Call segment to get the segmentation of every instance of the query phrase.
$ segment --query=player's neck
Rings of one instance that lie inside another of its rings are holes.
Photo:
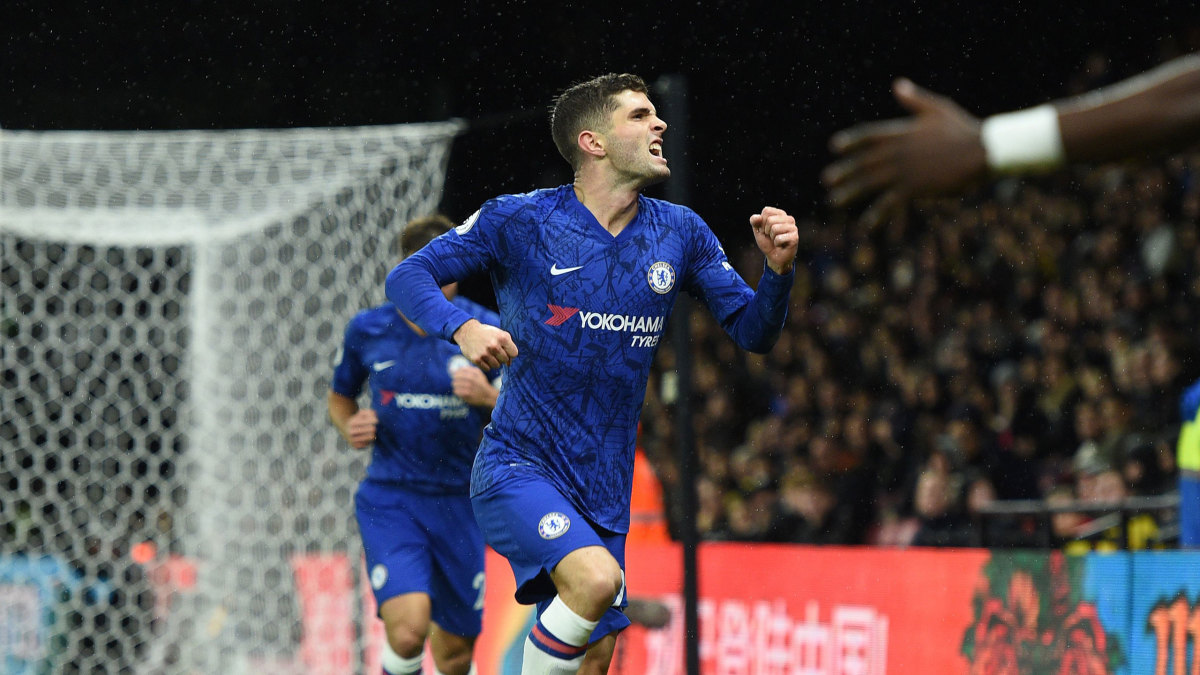
[[[574,184],[574,191],[577,198],[593,215],[602,227],[615,237],[633,220],[637,213],[639,191],[631,187],[615,187],[577,178]]]

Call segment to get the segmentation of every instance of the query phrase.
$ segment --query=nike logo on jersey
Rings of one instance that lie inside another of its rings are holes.
[[[389,361],[377,362],[372,365],[373,370],[377,372],[381,371],[395,365],[396,361],[394,360],[387,360]]]
[[[582,268],[582,265],[578,266],[571,267],[565,268],[559,268],[556,263],[552,265],[550,271],[551,275],[556,276],[568,273]]]

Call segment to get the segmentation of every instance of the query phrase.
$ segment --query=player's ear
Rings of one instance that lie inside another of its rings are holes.
[[[598,133],[585,129],[579,133],[577,140],[577,144],[584,154],[596,157],[602,157],[606,155],[603,137]]]

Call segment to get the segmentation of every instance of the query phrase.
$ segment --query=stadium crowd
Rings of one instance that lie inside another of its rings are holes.
[[[703,539],[838,544],[969,545],[978,541],[971,514],[989,500],[1063,498],[1092,501],[1168,492],[1176,488],[1175,441],[1179,431],[1179,395],[1199,373],[1193,327],[1200,322],[1200,151],[1076,169],[1051,176],[1000,181],[964,199],[927,200],[901,221],[865,229],[848,213],[802,224],[799,266],[787,328],[773,351],[764,358],[740,352],[704,312],[692,313],[693,406],[699,463],[697,524]],[[678,481],[670,407],[658,385],[675,364],[671,343],[665,339],[647,397],[641,441],[665,488],[668,524],[678,529]],[[757,278],[761,260],[749,250],[738,266],[746,279]],[[1014,524],[1009,543],[1030,544],[1029,522]],[[1064,524],[1061,539],[1071,539],[1071,528]]]

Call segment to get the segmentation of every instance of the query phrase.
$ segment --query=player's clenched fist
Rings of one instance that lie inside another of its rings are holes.
[[[365,448],[375,440],[378,417],[374,410],[367,408],[359,410],[347,420],[345,432],[346,439],[354,448],[359,449]]]
[[[470,405],[477,406],[495,406],[498,392],[489,382],[485,373],[476,367],[464,367],[455,369],[452,375],[452,389],[454,394]]]
[[[761,213],[750,215],[750,221],[757,244],[766,257],[768,266],[779,275],[788,273],[796,256],[798,247],[798,230],[794,218],[781,209],[773,207],[764,207]]]
[[[471,319],[458,328],[453,335],[454,342],[458,344],[464,356],[474,364],[485,370],[493,370],[509,363],[518,355],[517,348],[509,333],[497,327],[482,323],[475,319]]]

